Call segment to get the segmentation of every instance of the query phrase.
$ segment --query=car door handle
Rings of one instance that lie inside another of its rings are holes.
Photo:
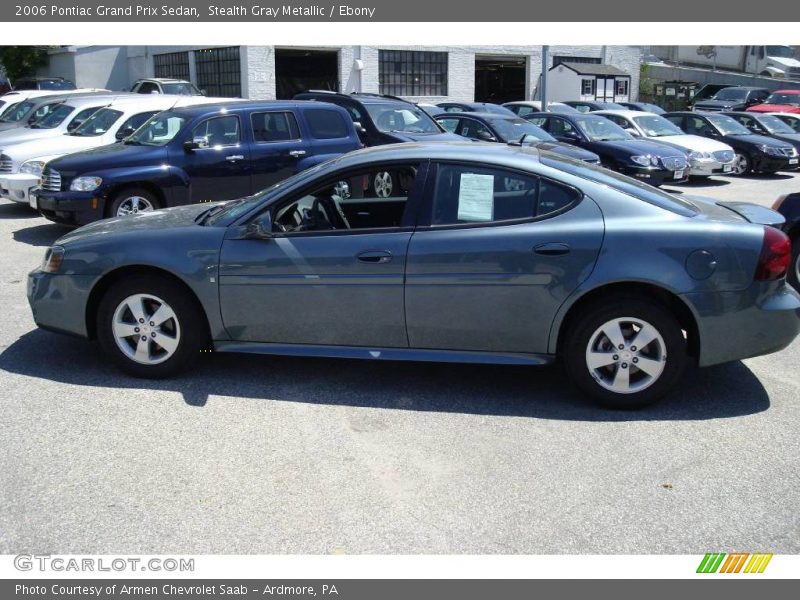
[[[391,253],[387,251],[365,251],[357,254],[357,259],[361,262],[375,264],[389,263],[393,257]]]
[[[299,157],[307,155],[305,150],[293,150],[288,152],[288,154],[293,157]]]
[[[234,162],[236,161],[243,160],[244,159],[244,155],[232,155],[226,156],[226,160],[230,162]]]
[[[533,250],[537,254],[545,256],[552,256],[565,255],[570,253],[570,248],[568,244],[552,242],[550,243],[545,243],[535,246]]]

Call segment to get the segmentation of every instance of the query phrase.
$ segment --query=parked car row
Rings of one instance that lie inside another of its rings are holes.
[[[58,239],[28,280],[28,297],[38,326],[98,340],[110,360],[135,377],[165,377],[189,366],[202,350],[355,358],[533,365],[563,361],[572,382],[606,406],[633,408],[652,403],[673,388],[688,363],[703,366],[778,351],[800,333],[800,297],[784,285],[792,251],[779,213],[761,206],[672,196],[648,184],[683,181],[694,171],[706,175],[735,162],[736,151],[724,156],[726,137],[759,137],[730,115],[691,112],[718,132],[699,136],[682,130],[684,113],[657,114],[620,108],[596,112],[526,112],[473,107],[432,115],[400,97],[308,91],[289,101],[212,101],[201,96],[78,94],[65,98],[34,122],[0,135],[0,185],[4,196],[30,204],[51,221],[84,226]],[[751,168],[774,168],[795,146],[770,136],[752,143],[781,150]],[[303,319],[286,319],[288,306]],[[747,133],[727,132],[732,123]]]

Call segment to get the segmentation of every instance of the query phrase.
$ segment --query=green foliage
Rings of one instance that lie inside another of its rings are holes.
[[[47,47],[39,46],[0,46],[0,64],[4,68],[9,80],[13,83],[16,79],[26,76],[35,75],[38,68],[42,67],[47,65],[48,61]]]

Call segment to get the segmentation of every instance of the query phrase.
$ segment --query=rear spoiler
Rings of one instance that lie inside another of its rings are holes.
[[[751,223],[772,226],[780,229],[785,223],[785,218],[778,212],[769,208],[754,203],[735,201],[717,201],[717,205],[732,211],[744,218]]]

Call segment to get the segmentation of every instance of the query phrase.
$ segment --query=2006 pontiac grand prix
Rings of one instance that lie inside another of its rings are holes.
[[[357,151],[312,168],[251,197],[224,203],[193,205],[100,221],[65,235],[47,250],[43,265],[29,275],[28,296],[38,326],[98,340],[108,357],[135,377],[165,377],[188,365],[209,343],[216,351],[352,358],[536,365],[562,360],[572,382],[607,406],[633,408],[653,402],[674,387],[688,361],[703,366],[774,352],[788,346],[800,329],[800,296],[784,283],[791,245],[779,229],[781,215],[757,205],[681,199],[606,169],[524,147],[456,142],[391,145]],[[377,176],[387,183],[378,194],[370,184]]]

